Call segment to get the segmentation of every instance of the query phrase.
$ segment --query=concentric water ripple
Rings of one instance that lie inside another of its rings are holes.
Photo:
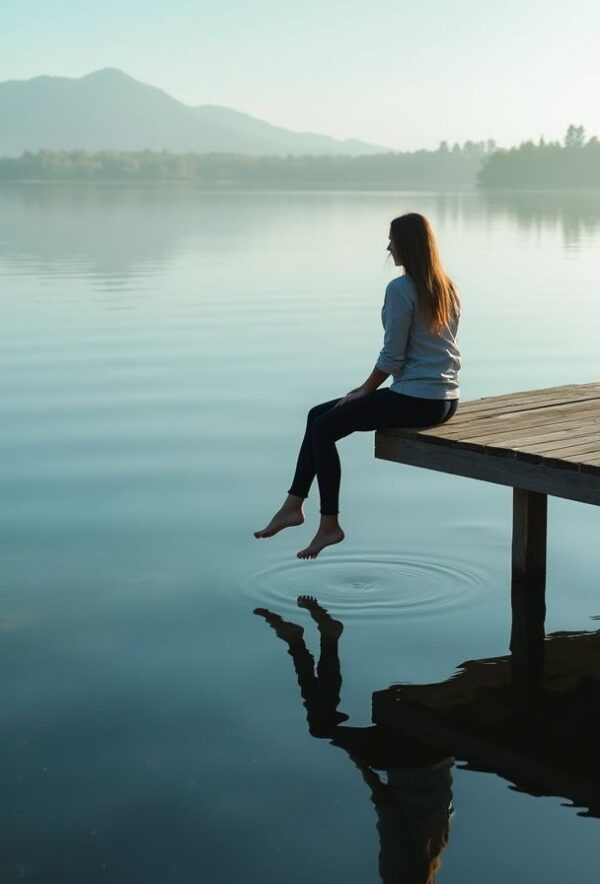
[[[414,617],[452,611],[473,603],[485,594],[487,586],[486,575],[462,561],[418,556],[411,552],[379,552],[371,551],[335,554],[312,562],[289,560],[278,562],[249,576],[246,588],[252,604],[268,608],[280,614],[297,612],[296,598],[303,593],[316,596],[322,604],[330,607],[331,613],[344,619],[381,619],[397,615]]]

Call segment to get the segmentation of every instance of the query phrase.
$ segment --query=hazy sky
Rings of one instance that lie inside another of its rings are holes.
[[[600,0],[385,0],[113,0],[93,4],[73,0],[0,0],[0,80],[25,79],[41,74],[79,76],[103,67],[118,67],[140,80],[160,87],[187,104],[222,104],[294,130],[319,132],[337,137],[355,137],[397,149],[437,146],[439,141],[494,138],[504,146],[528,137],[562,137],[568,123],[583,124],[590,134],[600,134]]]

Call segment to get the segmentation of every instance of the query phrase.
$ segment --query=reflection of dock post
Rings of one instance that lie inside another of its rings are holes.
[[[513,492],[512,574],[512,582],[533,589],[544,589],[546,577],[547,508],[547,494],[514,487]]]
[[[518,707],[528,706],[538,694],[543,674],[545,623],[546,541],[547,531],[547,495],[518,488],[513,488],[512,580],[511,591],[512,623],[510,647],[513,697]]]
[[[511,692],[516,709],[523,709],[536,704],[542,684],[544,667],[545,639],[545,593],[543,587],[529,587],[513,582],[511,596],[512,618],[510,649]]]

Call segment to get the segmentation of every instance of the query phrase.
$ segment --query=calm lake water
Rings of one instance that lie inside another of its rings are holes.
[[[185,190],[32,186],[0,189],[1,397],[0,631],[2,654],[2,881],[61,882],[256,884],[378,883],[380,840],[369,788],[347,751],[309,733],[296,675],[286,645],[253,609],[262,606],[304,627],[307,646],[318,655],[317,627],[295,601],[300,594],[314,594],[345,627],[339,646],[343,683],[339,708],[353,728],[370,727],[372,693],[395,683],[445,681],[462,661],[507,654],[510,626],[511,489],[375,460],[372,434],[356,434],[338,444],[343,468],[341,519],[348,540],[310,562],[295,556],[314,533],[319,501],[311,496],[306,525],[258,543],[251,534],[267,522],[288,487],[309,406],[345,393],[368,376],[381,346],[380,308],[386,283],[396,272],[385,255],[389,220],[404,211],[423,211],[433,222],[446,264],[462,294],[462,399],[600,379],[600,199],[551,195],[485,198],[477,194],[338,192],[205,193]],[[459,761],[452,770],[454,812],[438,878],[441,884],[597,881],[600,856],[600,820],[582,817],[563,797],[533,797],[494,774],[463,769]],[[600,508],[550,498],[547,630],[591,630],[600,611],[598,543]]]

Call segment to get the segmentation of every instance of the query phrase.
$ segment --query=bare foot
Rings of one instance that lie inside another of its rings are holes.
[[[278,615],[264,608],[255,608],[254,613],[263,617],[266,621],[273,629],[278,637],[289,644],[301,641],[303,637],[304,630],[300,625],[285,621]]]
[[[297,606],[307,609],[311,615],[312,619],[316,622],[322,635],[333,638],[339,638],[343,631],[343,624],[339,621],[332,618],[329,614],[326,609],[321,606],[316,598],[311,596],[302,595],[297,598]]]
[[[302,559],[315,558],[325,547],[339,543],[343,541],[345,536],[343,530],[338,526],[331,528],[326,528],[320,527],[309,546],[297,553],[297,557]]]
[[[304,522],[304,515],[301,507],[288,507],[285,505],[277,512],[269,523],[264,529],[254,532],[255,538],[265,538],[273,536],[285,528],[302,525]]]

